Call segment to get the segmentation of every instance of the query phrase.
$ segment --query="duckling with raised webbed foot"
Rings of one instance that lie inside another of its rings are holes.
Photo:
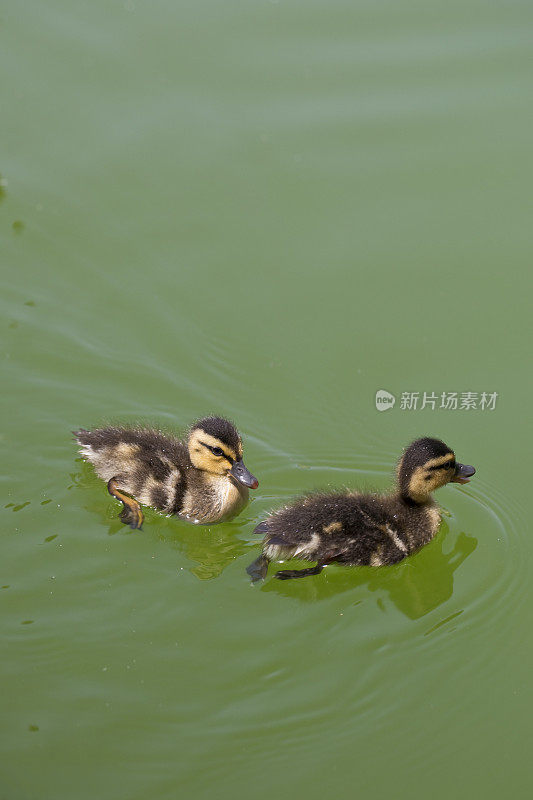
[[[118,427],[101,428],[93,431],[81,430],[74,432],[83,457],[92,463],[99,477],[106,481],[109,493],[122,502],[124,507],[120,517],[124,523],[135,529],[140,528],[144,519],[140,504],[148,505],[169,515],[175,514],[192,522],[207,524],[227,520],[239,513],[248,501],[248,488],[257,489],[258,481],[244,465],[242,443],[237,429],[231,422],[219,417],[208,417],[195,422],[189,430],[186,441],[153,429]]]
[[[349,491],[340,491],[336,493],[312,493],[277,511],[256,527],[255,533],[265,533],[261,556],[246,569],[254,581],[266,577],[269,561],[296,558],[316,562],[316,566],[307,569],[278,571],[275,578],[286,579],[318,574],[329,563],[378,566],[395,564],[427,543],[436,535],[440,522],[440,511],[430,493],[450,482],[466,483],[475,472],[474,467],[458,463],[452,450],[440,440],[432,438],[422,438],[415,441],[404,451],[397,468],[397,489],[389,494],[360,493]]]

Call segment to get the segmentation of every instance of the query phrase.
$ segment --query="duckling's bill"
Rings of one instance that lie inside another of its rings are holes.
[[[242,460],[235,462],[229,471],[232,476],[245,487],[253,489],[257,488],[259,484],[257,478],[247,469]]]
[[[457,482],[463,484],[469,483],[469,479],[474,475],[476,471],[474,467],[470,465],[465,465],[460,463],[456,463],[455,468],[455,475],[451,478],[451,482]]]

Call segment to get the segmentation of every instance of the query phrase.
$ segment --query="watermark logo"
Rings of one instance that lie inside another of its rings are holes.
[[[394,395],[383,389],[381,389],[376,392],[375,399],[375,403],[377,411],[384,411],[392,409],[395,405],[396,399]]]
[[[494,411],[499,396],[497,392],[474,392],[470,391],[460,392],[455,391],[437,393],[417,391],[413,392],[401,392],[399,404],[399,410],[408,411],[429,409],[472,411]],[[392,409],[396,401],[395,396],[384,389],[376,391],[375,400],[375,406],[378,411],[384,411]]]

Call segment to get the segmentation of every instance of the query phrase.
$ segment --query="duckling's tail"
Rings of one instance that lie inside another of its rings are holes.
[[[253,584],[260,580],[264,580],[267,574],[269,563],[269,559],[262,553],[257,559],[246,568],[246,571],[251,578]]]
[[[268,523],[269,522],[265,520],[258,524],[255,528],[253,532],[255,534],[262,534],[267,533],[269,529]]]
[[[82,428],[82,429],[71,431],[80,448],[80,451],[84,457],[89,458],[91,454],[92,448],[92,441],[93,437],[90,431],[86,430]]]
[[[79,451],[83,458],[93,464],[98,475],[107,482],[113,477],[128,475],[133,472],[132,465],[133,461],[134,447],[124,440],[124,432],[119,429],[108,428],[91,431],[80,429],[72,432],[79,446]],[[125,491],[131,491],[122,481],[121,488]]]
[[[98,438],[95,433],[82,428],[82,429],[71,431],[76,440],[80,448],[80,452],[84,458],[94,463],[95,448],[94,447],[95,443],[98,442]]]

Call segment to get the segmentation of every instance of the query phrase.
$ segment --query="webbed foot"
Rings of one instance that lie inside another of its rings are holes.
[[[299,578],[307,576],[319,574],[322,570],[324,565],[318,564],[314,567],[305,569],[297,570],[286,570],[278,571],[275,575],[276,578],[280,580],[286,580],[294,578]]]
[[[265,579],[268,570],[269,560],[264,554],[262,554],[246,568],[246,571],[251,578],[253,583]]]
[[[111,478],[107,485],[108,492],[123,504],[123,511],[118,515],[123,523],[128,525],[134,530],[141,529],[144,518],[141,507],[137,501],[120,491],[117,486],[117,482],[116,478]]]
[[[123,511],[119,515],[119,517],[123,523],[129,525],[134,530],[141,529],[144,519],[144,517],[140,505],[133,500],[131,500],[131,505],[125,503]]]

